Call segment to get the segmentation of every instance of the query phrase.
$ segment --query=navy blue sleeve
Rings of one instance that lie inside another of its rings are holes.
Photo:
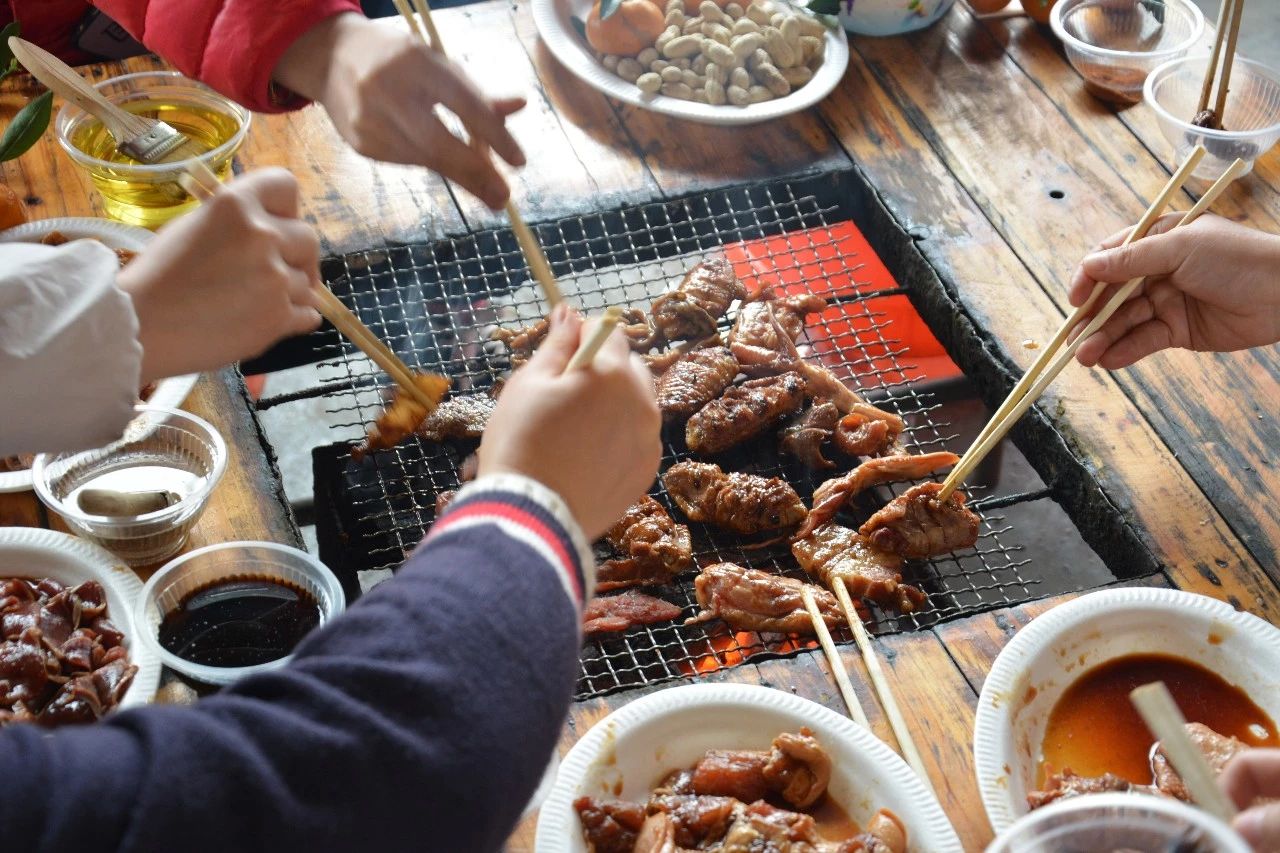
[[[593,569],[580,533],[545,501],[483,481],[459,496],[402,570],[302,644],[289,666],[239,683],[189,708],[150,706],[117,714],[96,725],[47,732],[25,724],[0,730],[0,825],[5,849],[62,851],[396,850],[483,851],[500,849],[534,790],[556,745],[576,678],[582,588],[589,588]]]

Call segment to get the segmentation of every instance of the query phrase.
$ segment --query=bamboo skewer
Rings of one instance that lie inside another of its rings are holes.
[[[512,229],[534,279],[539,285],[550,308],[555,307],[564,300],[541,245],[536,236],[520,214],[510,197],[504,206]],[[423,42],[444,57],[448,56],[442,40],[433,20],[428,0],[412,0],[416,13],[409,6],[409,0],[393,0],[397,10]],[[472,135],[471,144],[475,150],[486,156],[488,155],[479,139]]]
[[[1206,69],[1196,112],[1197,117],[1205,112],[1213,92],[1213,88],[1222,48],[1230,15],[1234,5],[1234,0],[1221,0],[1218,16],[1214,42]]]
[[[843,578],[835,577],[832,583],[834,592],[853,632],[873,687],[889,721],[904,758],[924,784],[932,791],[933,787],[923,761],[881,666],[879,659],[844,582]]]
[[[835,681],[852,719],[857,723],[870,730],[870,723],[853,689],[847,670],[813,596],[813,588],[808,584],[803,584],[801,591],[802,599],[829,664]]]
[[[590,338],[579,346],[565,368],[564,373],[587,367],[591,362],[598,351],[611,334],[621,320],[622,310],[616,306],[611,306],[606,309],[602,318]]]
[[[1065,365],[1066,361],[1054,361],[1070,334],[1092,310],[1107,288],[1106,283],[1097,283],[1087,300],[1064,321],[1048,344],[997,409],[964,456],[947,478],[937,499],[944,502],[983,459],[1038,395],[1037,386],[1041,392]],[[1146,236],[1174,195],[1179,191],[1206,153],[1203,146],[1197,145],[1186,160],[1172,176],[1120,246],[1127,245]],[[1048,381],[1040,382],[1048,369]],[[1083,341],[1078,337],[1074,346]]]
[[[1138,687],[1130,692],[1130,699],[1151,732],[1159,741],[1174,768],[1186,784],[1196,804],[1229,825],[1237,813],[1236,807],[1218,786],[1204,756],[1190,739],[1185,730],[1186,720],[1164,682],[1155,682]]]
[[[1214,114],[1218,127],[1222,126],[1226,100],[1229,90],[1230,77],[1235,56],[1240,26],[1242,17],[1244,0],[1228,0],[1232,5],[1233,12],[1227,34],[1225,54],[1222,60],[1222,68],[1217,81],[1217,95],[1214,108]]]

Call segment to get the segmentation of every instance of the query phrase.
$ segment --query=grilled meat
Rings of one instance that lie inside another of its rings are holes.
[[[940,468],[954,465],[960,458],[946,451],[919,455],[895,455],[868,460],[846,475],[826,481],[815,490],[813,497],[813,507],[804,526],[797,534],[797,539],[808,535],[815,529],[833,519],[841,507],[850,499],[865,490],[879,484],[922,477]]]
[[[473,439],[480,438],[497,402],[487,394],[470,394],[450,397],[439,405],[416,430],[417,434],[428,441],[439,442],[452,439]]]
[[[714,333],[719,321],[734,300],[744,299],[747,293],[727,260],[720,258],[700,263],[687,273],[677,288],[658,297],[652,305],[652,314],[656,331],[667,341],[688,340],[704,338]]]
[[[370,452],[394,447],[418,429],[448,391],[451,381],[441,375],[427,373],[413,375],[414,382],[435,405],[430,408],[424,406],[414,397],[404,392],[402,388],[396,387],[392,400],[369,429],[363,442],[353,447],[351,453],[353,458],[360,461]]]
[[[750,534],[790,527],[800,523],[807,516],[804,505],[792,487],[780,478],[768,478],[737,472],[725,473],[715,464],[686,461],[672,466],[663,477],[663,483],[670,495],[690,519],[715,525],[737,533]]]
[[[873,515],[858,531],[878,549],[892,552],[908,559],[925,558],[973,546],[978,539],[980,519],[965,506],[965,494],[954,491],[944,503],[936,498],[943,484],[926,483],[912,488]]]
[[[806,314],[822,312],[828,306],[825,298],[812,294],[796,294],[775,298],[766,298],[746,303],[741,308],[729,336],[729,346],[745,372],[752,375],[771,374],[790,369],[790,353],[795,351],[794,343],[804,331]]]
[[[1186,723],[1185,728],[1188,736],[1204,756],[1215,776],[1219,775],[1232,758],[1251,747],[1238,739],[1220,734],[1202,723]],[[1187,802],[1194,801],[1182,778],[1170,763],[1162,744],[1152,752],[1151,762],[1156,790],[1166,795]]]
[[[621,322],[619,327],[626,338],[631,349],[636,352],[642,353],[647,352],[661,342],[661,336],[643,310],[633,307],[627,307],[622,310]]]
[[[606,534],[605,538],[622,556],[602,563],[597,573],[597,591],[637,585],[666,583],[676,575],[692,566],[692,550],[689,531],[685,525],[675,523],[665,508],[651,497],[645,496],[625,512],[623,516]]]
[[[618,800],[605,800],[582,796],[574,801],[573,805],[579,816],[590,850],[594,853],[631,853],[635,850],[637,838],[645,821],[645,805]]]
[[[549,333],[550,325],[550,318],[543,318],[528,326],[516,329],[495,329],[490,335],[491,339],[503,343],[508,351],[513,368],[525,363]]]
[[[638,625],[644,625],[675,620],[681,613],[681,608],[672,603],[632,590],[615,595],[595,597],[588,602],[583,613],[583,628],[585,635],[623,631]]]
[[[867,403],[858,403],[836,424],[833,440],[836,447],[846,454],[853,456],[880,456],[899,447],[899,439],[905,425],[901,417],[884,411]]]
[[[661,815],[670,826],[667,830],[678,849],[705,849],[704,845],[716,842],[723,837],[742,808],[742,803],[730,797],[707,796],[655,792],[651,795],[646,809],[651,819]],[[661,850],[661,847],[644,847],[638,842],[636,850]],[[645,838],[642,831],[641,842]]]
[[[744,568],[731,563],[719,563],[704,568],[695,581],[697,601],[702,610],[690,622],[700,622],[719,617],[734,630],[748,630],[812,635],[813,627],[801,595],[804,583],[794,579],[757,570]],[[844,623],[836,599],[827,590],[815,587],[813,592],[816,603],[825,623],[832,629]]]
[[[670,421],[685,420],[707,404],[721,395],[738,373],[738,363],[729,350],[723,346],[693,351],[679,359],[666,370],[658,380],[656,390],[658,404],[664,419]]]
[[[834,578],[841,578],[851,596],[869,599],[905,613],[914,612],[927,598],[921,590],[901,582],[902,558],[894,554],[878,550],[866,539],[851,529],[836,524],[826,524],[793,543],[792,552],[801,567],[828,588],[834,588]]]
[[[779,449],[781,453],[794,457],[807,467],[814,470],[831,468],[835,465],[822,455],[822,445],[832,434],[840,417],[839,409],[829,400],[815,400],[809,408],[789,422],[779,434]]]
[[[1135,784],[1109,772],[1099,777],[1084,777],[1076,774],[1069,768],[1065,768],[1062,773],[1049,776],[1043,790],[1030,792],[1027,796],[1028,807],[1033,810],[1059,800],[1089,794],[1112,792],[1137,792],[1153,794],[1157,793],[1152,787]]]
[[[828,755],[807,727],[802,727],[798,733],[783,733],[775,738],[769,750],[708,750],[691,771],[680,771],[671,778],[677,783],[671,787],[677,793],[731,798],[747,803],[768,798],[776,798],[796,808],[803,809],[813,805],[826,791],[830,779],[832,764]]]
[[[805,381],[797,373],[785,373],[778,376],[750,380],[730,388],[690,417],[686,426],[686,441],[690,449],[701,454],[714,454],[722,452],[761,433],[776,421],[798,410],[803,401]]]

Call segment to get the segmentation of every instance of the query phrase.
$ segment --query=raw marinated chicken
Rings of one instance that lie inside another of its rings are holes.
[[[805,506],[791,486],[780,478],[768,478],[737,472],[725,473],[715,464],[686,461],[673,466],[663,475],[663,483],[670,495],[690,519],[711,524],[745,535],[791,527],[803,521],[806,516]]]
[[[813,507],[804,526],[796,535],[797,539],[808,535],[816,528],[832,520],[848,500],[867,489],[880,484],[923,477],[941,468],[953,465],[959,461],[959,457],[950,452],[935,452],[921,455],[894,455],[867,460],[846,475],[826,481],[815,490],[813,497]]]
[[[810,407],[791,421],[779,432],[779,449],[781,453],[794,457],[807,467],[815,470],[832,468],[834,464],[822,455],[822,445],[832,434],[840,417],[839,409],[830,400],[815,400]]]
[[[799,409],[804,399],[805,382],[797,373],[785,373],[777,376],[750,380],[730,388],[690,417],[686,427],[686,442],[692,451],[702,454],[717,454],[760,434],[777,421]]]
[[[675,523],[665,508],[651,497],[645,496],[625,512],[623,516],[606,534],[605,538],[622,556],[602,563],[597,572],[597,590],[601,591],[637,585],[666,583],[676,575],[692,566],[692,549],[689,531],[685,525]]]
[[[417,434],[428,441],[438,442],[453,439],[479,439],[497,403],[489,394],[470,394],[450,397],[439,405],[416,430]]]
[[[866,403],[857,403],[839,422],[835,428],[833,440],[837,448],[850,456],[879,456],[899,446],[899,438],[905,427],[902,418]]]
[[[745,372],[751,375],[765,375],[793,369],[790,353],[795,351],[795,342],[804,331],[806,315],[826,310],[827,300],[814,294],[797,294],[782,297],[758,299],[744,304],[729,335],[729,346]]]
[[[676,619],[682,612],[680,607],[658,598],[630,590],[616,595],[596,597],[588,602],[583,613],[583,630],[586,635],[623,631],[634,626],[666,622]]]
[[[416,398],[406,393],[397,385],[392,400],[368,430],[363,442],[352,447],[351,456],[359,462],[370,452],[394,447],[417,430],[440,403],[450,386],[450,380],[443,376],[427,373],[413,375],[413,381],[434,405],[430,407],[425,406]]]
[[[704,568],[695,581],[696,596],[701,612],[688,622],[695,623],[720,618],[733,629],[812,635],[813,626],[803,602],[801,591],[806,584],[794,579],[728,563],[720,563]],[[844,620],[834,595],[819,587],[812,587],[815,601],[825,623],[831,628],[839,627]]]
[[[905,613],[915,612],[926,599],[925,593],[915,587],[902,583],[902,557],[876,549],[869,541],[853,530],[836,524],[826,524],[792,544],[792,553],[805,571],[828,588],[834,588],[834,578],[841,578],[851,596],[869,599]]]
[[[976,544],[981,519],[965,506],[966,496],[955,490],[944,503],[936,498],[943,484],[926,483],[911,488],[872,516],[858,531],[878,549],[891,552],[908,559],[921,559],[969,547]]]
[[[669,422],[687,419],[711,401],[719,397],[732,382],[738,371],[737,361],[724,346],[693,351],[682,357],[669,367],[657,381],[656,390],[658,405],[664,419]]]
[[[744,299],[747,293],[733,270],[732,265],[725,258],[701,262],[689,272],[675,290],[667,292],[655,300],[651,310],[655,328],[666,341],[691,340],[705,338],[715,333],[718,324],[734,300]]]

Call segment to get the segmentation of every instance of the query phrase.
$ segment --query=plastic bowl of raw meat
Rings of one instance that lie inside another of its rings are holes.
[[[553,790],[540,810],[535,847],[536,853],[586,853],[587,848],[573,800],[586,795],[644,802],[652,788],[672,770],[695,764],[708,749],[767,749],[778,734],[808,726],[834,763],[828,793],[862,827],[881,808],[889,809],[905,824],[910,850],[943,853],[962,850],[958,837],[935,797],[898,755],[871,733],[848,718],[796,695],[760,686],[693,684],[665,689],[626,704],[595,725],[565,756]]]
[[[1001,833],[1029,812],[1025,796],[1035,789],[1045,731],[1050,713],[1066,689],[1090,668],[1120,657],[1142,653],[1178,656],[1197,663],[1241,689],[1274,720],[1280,720],[1280,630],[1251,614],[1237,611],[1227,603],[1201,595],[1171,589],[1133,588],[1098,591],[1054,608],[1026,625],[999,654],[984,684],[977,709],[974,737],[975,771],[985,810],[995,833]]]

